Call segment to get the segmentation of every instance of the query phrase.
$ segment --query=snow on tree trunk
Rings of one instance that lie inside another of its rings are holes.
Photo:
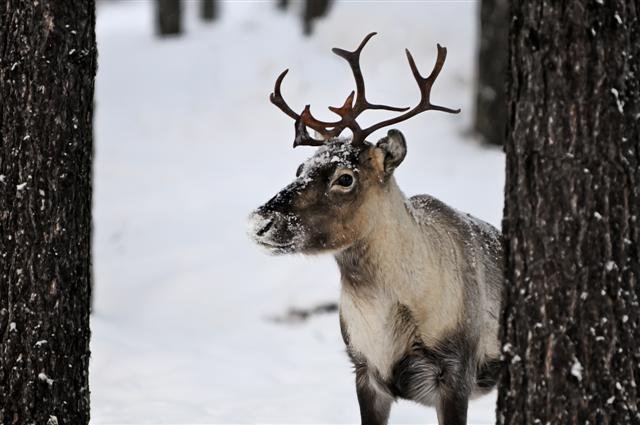
[[[156,33],[161,36],[166,36],[181,34],[181,25],[182,17],[181,4],[180,0],[156,0]]]
[[[504,142],[506,128],[507,110],[505,91],[505,82],[507,69],[508,53],[509,0],[482,0],[480,8],[480,28],[478,52],[478,71],[476,85],[476,96],[474,129],[482,138],[485,142],[501,146]]]
[[[637,1],[623,0],[546,2],[518,0],[512,3],[508,83],[509,119],[506,145],[507,165],[504,223],[507,285],[502,320],[502,339],[506,365],[500,384],[497,418],[498,424],[639,424],[638,403],[640,379],[640,42],[640,21]]]
[[[91,205],[93,96],[96,56],[94,2],[90,0],[13,0],[4,2],[0,11],[0,133],[0,424],[86,424],[89,420],[89,323],[91,280]]]

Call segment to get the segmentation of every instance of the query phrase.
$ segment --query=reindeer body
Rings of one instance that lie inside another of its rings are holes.
[[[375,146],[364,139],[375,131],[405,120],[425,111],[434,110],[455,113],[460,111],[432,104],[430,98],[431,88],[444,64],[447,50],[439,45],[436,63],[428,78],[421,76],[410,53],[405,52],[420,91],[421,101],[413,108],[400,108],[367,102],[359,61],[360,53],[374,33],[367,35],[356,50],[332,49],[350,64],[356,84],[356,91],[352,92],[341,107],[329,107],[342,118],[331,123],[314,118],[308,105],[300,115],[288,106],[281,94],[281,85],[287,70],[278,77],[270,101],[296,121],[295,145],[321,146],[312,157],[299,167],[295,180],[251,215],[250,234],[258,244],[275,254],[333,252],[341,273],[340,323],[348,354],[355,366],[357,395],[363,424],[386,424],[391,402],[398,397],[436,406],[440,425],[465,425],[468,399],[491,388],[495,382],[499,363],[498,322],[502,290],[502,255],[499,234],[495,228],[468,215],[460,213],[432,197],[421,195],[407,200],[396,184],[393,172],[406,156],[406,143],[400,131],[391,130]],[[364,129],[356,122],[356,118],[369,108],[403,113]],[[351,139],[339,139],[341,132],[348,128],[352,133]],[[316,139],[308,134],[307,127],[314,129],[323,139]]]
[[[445,403],[450,405],[448,417],[466,414],[466,401],[470,396],[483,394],[495,384],[499,364],[498,323],[502,282],[500,235],[495,228],[470,216],[459,213],[434,198],[424,195],[406,199],[393,181],[389,186],[389,196],[379,200],[375,228],[366,240],[362,240],[335,256],[341,272],[340,324],[347,350],[356,368],[356,380],[363,417],[369,417],[368,423],[385,423],[393,400],[398,397],[437,407],[443,422],[445,417]],[[451,419],[444,424],[463,422]]]
[[[250,233],[256,242],[274,253],[333,253],[341,273],[340,324],[347,351],[356,369],[356,385],[363,424],[386,424],[391,403],[398,397],[437,407],[441,425],[465,424],[468,399],[489,389],[494,385],[499,364],[498,321],[502,289],[502,255],[498,231],[488,224],[453,209],[434,198],[424,195],[406,199],[396,183],[391,171],[404,159],[405,145],[403,135],[392,129],[376,146],[366,143],[358,147],[339,139],[327,143],[299,168],[297,178],[253,214]],[[352,181],[347,188],[338,183],[346,174]]]

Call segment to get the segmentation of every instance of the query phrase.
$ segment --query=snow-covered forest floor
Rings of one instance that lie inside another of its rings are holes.
[[[343,348],[336,313],[325,314],[294,325],[272,321],[292,307],[309,307],[338,299],[338,273],[331,257],[270,257],[258,250],[245,235],[246,215],[292,179],[298,164],[312,153],[311,148],[292,149],[293,123],[267,101],[275,79],[283,68],[291,69],[282,89],[295,110],[310,102],[319,116],[332,117],[324,106],[341,104],[353,85],[349,67],[329,51],[332,46],[353,49],[367,32],[379,31],[363,54],[362,65],[371,101],[408,106],[419,97],[402,49],[410,47],[424,75],[431,71],[438,41],[449,49],[448,60],[432,94],[434,103],[463,108],[460,116],[429,112],[397,126],[407,137],[408,156],[395,175],[406,194],[426,193],[499,226],[502,212],[504,160],[501,150],[486,148],[468,136],[472,112],[477,3],[472,1],[338,2],[310,40],[301,37],[298,16],[279,13],[272,2],[223,2],[221,20],[210,26],[196,20],[196,2],[189,2],[184,36],[161,41],[154,36],[152,1],[101,2],[97,14],[99,65],[96,92],[95,220],[94,257],[95,280],[91,371],[92,423],[356,423],[359,419],[351,369]],[[436,423],[435,410],[400,401],[392,410],[391,423]],[[471,424],[494,424],[494,394],[472,402],[469,415]],[[375,120],[381,116],[373,112],[365,118]]]

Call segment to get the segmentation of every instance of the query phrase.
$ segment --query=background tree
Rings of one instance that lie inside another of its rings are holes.
[[[476,86],[476,98],[474,124],[474,131],[480,135],[485,142],[502,146],[505,138],[507,114],[507,108],[505,92],[505,85],[508,57],[509,1],[510,0],[482,0],[480,9],[478,57],[478,72]]]
[[[156,0],[156,31],[158,35],[163,36],[177,35],[181,33],[182,14],[181,1],[179,0]]]
[[[91,210],[92,110],[96,56],[94,2],[90,0],[4,0],[0,7],[0,45],[2,49],[0,60],[0,246],[0,424],[86,424],[89,420],[89,388],[88,384],[90,284],[91,278]]]
[[[313,21],[321,17],[325,16],[328,12],[332,0],[305,0],[303,12],[302,16],[303,26],[303,31],[305,35],[311,35],[313,31]]]
[[[200,14],[202,19],[206,21],[212,21],[216,19],[217,15],[217,4],[215,0],[201,0],[200,9]]]
[[[277,0],[277,7],[282,10],[286,10],[289,4],[289,1],[287,0]]]
[[[497,414],[499,424],[640,424],[638,412],[640,365],[640,88],[640,27],[638,2],[630,0],[544,2],[517,0],[512,3],[509,42],[507,172],[504,229],[506,240],[507,282],[502,325],[506,369],[501,379]]]

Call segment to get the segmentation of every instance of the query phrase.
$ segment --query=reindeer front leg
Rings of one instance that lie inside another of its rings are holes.
[[[436,407],[439,425],[467,425],[467,420],[468,398],[466,395],[454,394],[442,394]]]
[[[375,384],[371,382],[372,378],[366,365],[356,365],[356,388],[360,411],[361,421],[361,425],[387,425],[390,411],[390,407],[393,399],[390,395],[382,392],[374,387]]]

